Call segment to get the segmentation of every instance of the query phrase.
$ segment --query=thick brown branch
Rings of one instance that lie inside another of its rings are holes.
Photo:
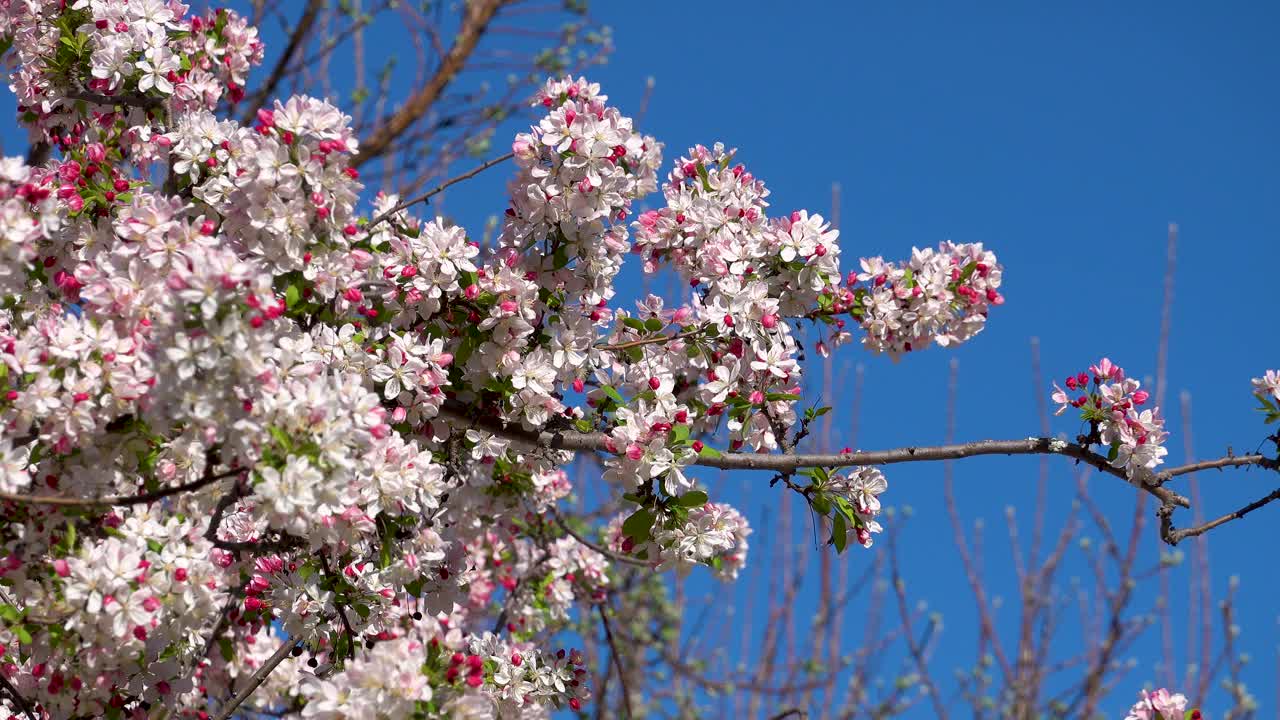
[[[249,125],[253,120],[257,111],[268,98],[274,93],[286,74],[288,66],[302,46],[302,42],[310,30],[325,3],[321,0],[309,0],[290,37],[289,41],[267,80],[245,105],[246,109],[240,121],[242,125]]]
[[[359,155],[354,159],[354,165],[359,166],[388,152],[397,138],[427,112],[466,64],[499,8],[503,5],[505,0],[474,0],[466,4],[466,15],[454,43],[431,78],[396,112],[367,139],[361,143]]]

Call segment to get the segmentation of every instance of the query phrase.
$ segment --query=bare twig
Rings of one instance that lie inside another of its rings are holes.
[[[377,225],[394,215],[416,204],[427,200],[451,186],[457,183],[470,178],[489,168],[515,157],[513,152],[509,152],[501,156],[496,157],[471,170],[447,180],[431,190],[410,200],[402,202],[378,216],[366,226],[366,230],[371,230]]]
[[[297,639],[288,639],[281,643],[277,650],[249,679],[249,684],[238,693],[219,711],[213,720],[226,720],[232,716],[237,708],[246,701],[277,667],[301,642]]]
[[[616,669],[623,699],[623,703],[628,720],[634,717],[631,707],[631,702],[628,684],[619,653],[604,605],[600,604],[597,608]]]
[[[1199,536],[1212,529],[1231,521],[1243,518],[1247,514],[1263,506],[1280,499],[1280,487],[1267,495],[1246,505],[1239,509],[1198,526],[1180,530],[1174,529],[1171,523],[1166,527],[1162,526],[1161,534],[1163,539],[1171,545],[1175,545],[1185,538]],[[1163,506],[1161,519],[1165,517]]]

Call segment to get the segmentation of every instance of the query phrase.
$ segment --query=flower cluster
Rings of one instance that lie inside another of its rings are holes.
[[[1060,415],[1070,408],[1078,408],[1083,420],[1090,422],[1096,432],[1090,439],[1109,447],[1108,459],[1112,466],[1124,469],[1131,479],[1139,469],[1150,470],[1162,463],[1168,452],[1164,445],[1168,435],[1164,428],[1164,419],[1157,407],[1139,409],[1149,401],[1149,393],[1142,389],[1139,381],[1126,377],[1122,368],[1104,358],[1084,372],[1065,378],[1065,390],[1055,383],[1051,399],[1059,405],[1055,414]]]
[[[878,496],[887,490],[887,482],[882,472],[876,467],[854,467],[846,474],[831,476],[824,480],[823,473],[816,473],[814,486],[833,506],[834,534],[848,533],[846,538],[836,540],[838,547],[851,541],[869,549],[873,543],[872,534],[882,532],[882,526],[875,518],[881,513],[881,504]]]
[[[1259,401],[1261,410],[1265,415],[1265,422],[1269,423],[1280,420],[1280,370],[1267,370],[1263,377],[1252,379],[1253,394]]]
[[[689,466],[718,457],[717,436],[727,435],[728,450],[792,451],[801,383],[800,321],[834,327],[830,345],[848,340],[841,314],[894,326],[895,338],[927,336],[944,345],[974,334],[999,282],[999,265],[979,246],[949,246],[867,280],[873,290],[842,288],[837,234],[822,217],[802,210],[770,219],[764,186],[721,146],[692,148],[667,176],[664,208],[635,215],[634,205],[657,188],[662,148],[584,79],[549,80],[534,100],[543,117],[514,141],[509,205],[496,246],[484,252],[460,225],[408,215],[393,194],[362,203],[352,120],[328,102],[302,95],[270,102],[248,127],[226,117],[263,50],[255,29],[230,10],[191,15],[184,3],[161,0],[0,1],[0,36],[13,39],[11,79],[24,123],[58,155],[38,167],[0,160],[0,491],[6,494],[0,526],[0,671],[39,711],[54,717],[136,716],[154,703],[195,718],[224,702],[287,641],[298,648],[247,707],[294,708],[307,717],[541,717],[551,705],[578,709],[589,697],[580,653],[543,649],[614,590],[613,559],[684,571],[699,563],[732,580],[745,562],[750,528],[741,514],[698,490]],[[573,429],[609,454],[599,484],[641,508],[610,523],[603,553],[560,516],[555,506],[576,490],[564,469],[574,455],[527,440]],[[879,472],[861,467],[846,477],[815,477],[811,501],[834,508],[835,545],[870,544],[885,484]],[[688,302],[672,308],[653,295],[619,307],[613,283],[632,250],[650,271],[668,262],[696,289]]]
[[[1186,707],[1188,703],[1187,698],[1179,693],[1172,693],[1166,689],[1162,688],[1155,691],[1140,693],[1141,699],[1133,705],[1124,720],[1200,720],[1201,714],[1198,710],[1187,711]]]
[[[1003,269],[992,252],[984,249],[982,243],[964,244],[942,242],[937,249],[913,249],[911,259],[900,264],[874,257],[861,260],[861,272],[848,277],[851,295],[847,300],[865,333],[862,344],[874,352],[886,352],[893,356],[927,347],[933,342],[945,347],[966,341],[983,330],[991,306],[1003,304],[1004,298],[999,292]]]
[[[176,114],[198,108],[214,110],[224,98],[236,103],[243,98],[245,79],[251,67],[261,62],[264,50],[256,29],[234,11],[221,9],[202,15],[186,15],[186,5],[155,0],[78,0],[68,3],[5,3],[0,12],[0,32],[14,40],[12,83],[24,121],[65,150],[97,141],[132,150],[142,160],[162,154],[150,129],[162,109]]]

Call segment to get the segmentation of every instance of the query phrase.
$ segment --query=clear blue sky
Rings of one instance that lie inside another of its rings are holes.
[[[1249,393],[1249,379],[1280,363],[1274,320],[1274,255],[1280,236],[1279,52],[1274,41],[1280,7],[1269,3],[850,3],[688,2],[595,5],[613,27],[617,50],[608,66],[591,73],[622,108],[636,107],[649,74],[657,81],[643,126],[667,144],[669,158],[694,142],[726,141],[772,190],[773,209],[829,211],[831,182],[842,185],[842,251],[847,263],[860,255],[904,256],[911,247],[948,239],[987,242],[1006,266],[1006,305],[996,310],[985,334],[954,352],[933,349],[895,364],[848,347],[836,364],[864,362],[866,382],[858,445],[869,449],[943,440],[947,363],[960,360],[959,439],[1022,437],[1040,432],[1029,368],[1029,338],[1040,336],[1044,372],[1057,378],[1106,354],[1139,377],[1154,375],[1168,222],[1181,226],[1168,374],[1171,463],[1184,459],[1178,394],[1193,396],[1195,453],[1200,458],[1253,449],[1265,435]],[[909,594],[943,613],[946,625],[934,672],[944,682],[973,659],[975,617],[941,498],[941,467],[888,468],[889,502],[914,506],[917,515],[901,538]],[[1276,714],[1278,582],[1269,568],[1280,508],[1272,506],[1211,534],[1211,575],[1218,595],[1234,573],[1242,580],[1237,619],[1246,633],[1240,646],[1255,658],[1245,678],[1267,718]],[[1013,599],[1004,507],[1015,506],[1024,524],[1030,520],[1038,462],[995,458],[957,464],[961,513],[987,521],[986,565],[993,593]],[[1233,472],[1202,475],[1205,513],[1216,517],[1280,485],[1275,475]],[[1118,718],[1161,658],[1158,629],[1123,656],[1140,663],[1104,711]],[[1128,528],[1133,492],[1110,478],[1094,477],[1095,496],[1117,527]],[[1053,463],[1048,526],[1058,528],[1070,512],[1071,466]],[[777,500],[760,477],[727,483],[754,517]],[[1181,673],[1188,566],[1172,573],[1177,663]],[[1069,618],[1062,630],[1064,655],[1084,630]],[[1151,608],[1158,583],[1140,585],[1138,607]],[[1149,566],[1161,548],[1150,526],[1143,550]],[[877,550],[846,555],[855,576]],[[1076,552],[1062,579],[1089,573]],[[997,617],[1006,634],[1015,631],[1018,619],[1008,609]],[[792,542],[809,543],[808,522],[797,522]],[[1052,430],[1075,434],[1078,425],[1056,417]],[[768,574],[768,557],[758,552],[754,571]],[[747,577],[737,596],[760,587]],[[837,413],[837,427],[848,427],[848,411]]]
[[[725,141],[771,189],[774,211],[805,208],[828,215],[833,181],[842,185],[842,248],[847,267],[860,255],[898,256],[945,239],[988,242],[1006,266],[1003,305],[979,338],[955,351],[932,349],[894,364],[850,346],[836,357],[840,373],[864,363],[866,383],[857,445],[867,449],[940,442],[944,436],[948,362],[959,359],[959,440],[1039,434],[1036,399],[1048,387],[1031,387],[1029,341],[1040,337],[1046,382],[1108,355],[1139,378],[1155,374],[1167,222],[1180,224],[1167,405],[1172,463],[1184,458],[1178,394],[1187,391],[1195,404],[1194,452],[1200,458],[1254,449],[1265,434],[1249,394],[1249,379],[1280,363],[1280,343],[1275,332],[1275,249],[1280,236],[1279,54],[1274,41],[1280,5],[1259,2],[1001,3],[739,2],[595,3],[594,15],[613,26],[617,49],[608,65],[589,73],[624,111],[636,112],[648,75],[657,82],[642,128],[667,144],[669,161],[691,144]],[[946,626],[933,669],[944,683],[973,660],[975,616],[941,498],[941,466],[890,467],[888,503],[913,506],[916,514],[901,539],[909,595],[944,614]],[[1211,533],[1211,579],[1219,595],[1232,574],[1242,578],[1237,620],[1246,632],[1239,647],[1255,657],[1245,677],[1268,717],[1275,715],[1279,584],[1270,569],[1280,505]],[[1025,522],[1031,515],[1038,464],[1035,460],[968,460],[956,466],[962,513],[987,520],[985,562],[992,594],[1014,594],[1003,512],[1014,505]],[[1230,472],[1202,475],[1205,514],[1219,515],[1277,487],[1276,475]],[[447,197],[447,208],[478,234],[487,215],[502,211],[502,177],[487,175]],[[714,491],[757,519],[780,498],[761,476],[713,481]],[[1123,654],[1140,664],[1104,710],[1117,718],[1160,660],[1159,631]],[[1094,495],[1117,527],[1128,528],[1133,492],[1111,478],[1094,477]],[[1070,513],[1071,467],[1053,463],[1048,528],[1057,529]],[[756,542],[749,572],[733,592],[740,603],[770,568],[763,542]],[[1185,618],[1186,565],[1173,571],[1173,618]],[[852,421],[848,392],[837,401],[835,447]],[[842,556],[855,577],[882,548]],[[1076,646],[1083,629],[1070,618],[1061,630],[1064,654]],[[850,652],[862,638],[856,607],[845,624]],[[1161,548],[1150,526],[1142,550],[1149,566]],[[1140,585],[1138,607],[1151,608],[1159,584]],[[1089,573],[1077,551],[1061,578]],[[797,521],[790,543],[810,543],[808,523]],[[1016,628],[1017,618],[1007,609],[996,618],[1006,634]],[[1078,424],[1059,417],[1052,431],[1075,434]],[[9,125],[3,134],[9,154],[22,145]],[[1183,640],[1179,622],[1176,659],[1181,673]],[[620,297],[640,289],[630,275]],[[806,590],[801,605],[813,606],[816,591]],[[697,580],[697,591],[718,589]]]

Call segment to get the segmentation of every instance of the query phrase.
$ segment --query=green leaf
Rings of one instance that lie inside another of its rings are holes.
[[[14,634],[22,645],[30,645],[33,643],[33,639],[29,631],[22,625],[16,625],[11,628]]]
[[[619,405],[625,405],[626,401],[615,388],[609,385],[604,385],[601,389],[605,392],[607,396],[614,400]]]
[[[633,317],[625,317],[622,321],[626,327],[639,331],[645,331],[645,323],[641,319]]]
[[[831,511],[831,500],[824,494],[818,494],[813,496],[810,502],[815,511],[822,515],[825,515]]]
[[[232,641],[229,637],[223,636],[218,638],[218,642],[220,653],[224,661],[229,662],[234,658],[234,653]]]
[[[698,490],[694,490],[686,493],[677,499],[678,504],[685,507],[699,507],[707,503],[709,496],[705,492]]]
[[[838,553],[843,553],[847,545],[848,535],[848,529],[843,514],[836,514],[833,519],[833,531],[832,542]]]
[[[638,544],[648,541],[655,518],[654,512],[647,508],[641,508],[634,513],[625,520],[622,527],[623,533]]]
[[[1106,459],[1109,461],[1114,461],[1118,457],[1119,441],[1112,443]]]
[[[690,427],[685,424],[677,424],[672,427],[671,434],[671,440],[674,442],[679,443],[687,440],[690,435]]]
[[[666,326],[659,318],[649,318],[648,320],[644,321],[643,326],[647,331],[655,333],[660,331]]]
[[[21,618],[21,612],[14,606],[6,604],[0,604],[0,618],[2,618],[9,623],[15,623]]]
[[[714,191],[709,182],[709,175],[705,166],[700,161],[696,166],[698,176],[702,182],[703,190],[708,193],[712,193]]]
[[[287,287],[285,298],[287,308],[292,309],[297,304],[301,297],[301,292],[296,284],[292,284]]]
[[[723,455],[718,450],[705,444],[699,452],[699,457],[713,459],[719,458]]]

